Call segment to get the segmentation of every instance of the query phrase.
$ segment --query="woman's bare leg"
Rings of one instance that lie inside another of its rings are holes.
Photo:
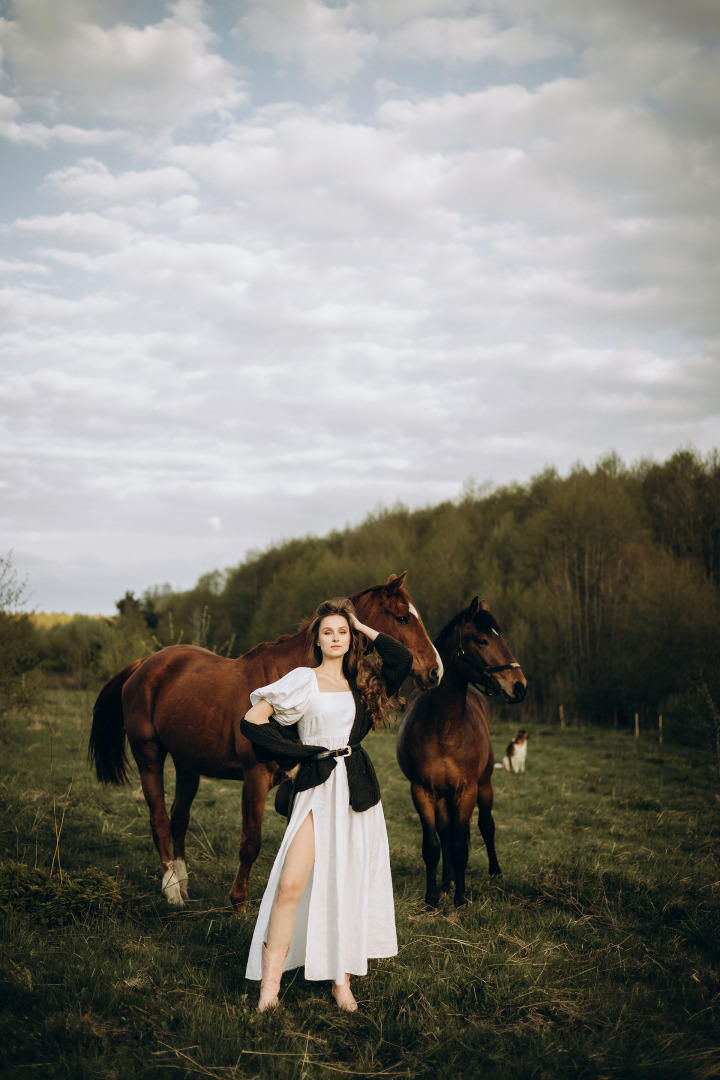
[[[306,888],[315,860],[314,822],[311,810],[298,830],[287,852],[269,919],[266,944],[269,953],[290,945],[294,929],[297,908]]]

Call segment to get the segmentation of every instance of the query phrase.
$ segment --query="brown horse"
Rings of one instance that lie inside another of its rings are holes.
[[[495,851],[494,838],[492,775],[494,762],[489,731],[489,708],[476,684],[481,683],[485,696],[501,693],[507,702],[516,703],[524,699],[527,682],[486,602],[476,597],[468,608],[451,619],[434,642],[444,665],[443,683],[428,694],[412,693],[397,735],[397,756],[400,767],[410,782],[413,801],[422,823],[423,837],[422,852],[427,874],[426,904],[434,909],[440,899],[435,875],[442,850],[443,861],[442,889],[447,892],[454,877],[456,907],[466,903],[465,877],[469,848],[470,818],[477,802],[479,828],[487,849],[490,875],[501,874]]]
[[[185,842],[191,807],[201,776],[243,780],[240,863],[230,896],[236,912],[245,911],[249,873],[261,847],[261,827],[267,793],[285,775],[273,762],[268,765],[257,763],[248,740],[239,732],[239,722],[250,706],[250,692],[279,678],[294,668],[307,664],[307,638],[303,627],[296,634],[258,645],[239,659],[229,660],[198,647],[173,645],[127,666],[104,686],[95,703],[88,755],[101,782],[120,785],[128,782],[125,736],[129,742],[149,809],[152,835],[160,857],[163,893],[169,902],[180,906],[187,897]],[[361,621],[402,641],[413,654],[413,672],[418,686],[429,688],[438,684],[443,673],[440,659],[403,585],[405,573],[386,582],[351,596]],[[165,803],[163,767],[169,753],[176,770],[175,795],[169,818]]]

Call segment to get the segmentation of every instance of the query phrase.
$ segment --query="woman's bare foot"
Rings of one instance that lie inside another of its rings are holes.
[[[333,983],[332,989],[332,993],[339,1008],[352,1012],[357,1011],[358,1007],[357,1003],[352,993],[350,985],[350,977],[347,973],[344,984]]]

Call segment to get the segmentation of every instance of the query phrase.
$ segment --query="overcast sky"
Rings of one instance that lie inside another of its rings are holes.
[[[123,592],[161,584],[187,589],[205,571],[237,564],[249,549],[358,522],[380,506],[432,504],[457,495],[464,482],[523,482],[549,464],[564,473],[578,458],[589,464],[614,447],[628,463],[648,455],[660,460],[690,442],[703,452],[719,444],[720,8],[716,0],[502,0],[256,0],[0,0],[0,425],[0,555],[10,550],[36,610],[111,612]]]

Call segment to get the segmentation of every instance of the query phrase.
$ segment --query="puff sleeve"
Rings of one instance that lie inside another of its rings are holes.
[[[250,697],[252,706],[263,700],[274,706],[273,719],[282,725],[291,725],[297,723],[308,710],[316,683],[316,678],[312,668],[303,667],[294,669],[278,680],[251,692]]]

